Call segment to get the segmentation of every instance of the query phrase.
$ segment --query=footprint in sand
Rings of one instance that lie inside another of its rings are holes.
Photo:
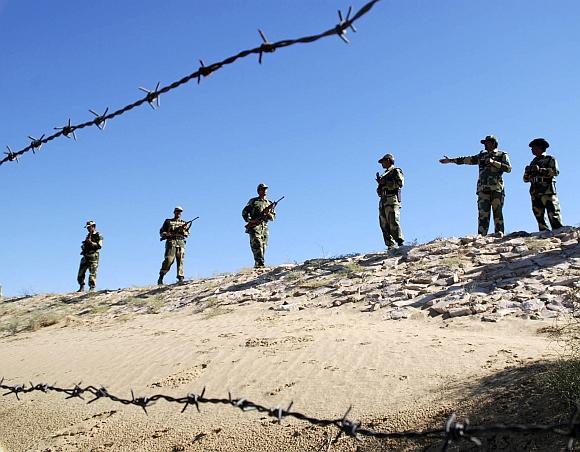
[[[177,372],[149,385],[150,388],[159,388],[163,387],[176,388],[183,385],[188,384],[197,379],[202,373],[206,369],[210,362],[208,361],[203,363],[193,366],[185,370]]]

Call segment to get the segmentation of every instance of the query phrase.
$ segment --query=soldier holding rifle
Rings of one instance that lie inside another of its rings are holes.
[[[159,273],[158,284],[162,286],[164,276],[170,269],[175,259],[177,259],[177,280],[180,284],[184,279],[183,263],[185,254],[186,239],[189,235],[189,228],[195,219],[188,222],[181,219],[183,208],[177,205],[174,210],[174,217],[165,220],[160,230],[160,240],[165,240],[165,256]]]
[[[526,166],[523,178],[524,182],[530,183],[530,191],[533,213],[537,221],[540,232],[548,229],[545,219],[546,210],[552,230],[562,228],[562,223],[559,200],[556,194],[555,177],[559,175],[559,171],[557,161],[553,156],[545,154],[549,144],[544,138],[536,138],[529,143],[532,152],[535,157],[528,166]]]
[[[246,232],[250,237],[250,246],[253,253],[255,263],[254,268],[263,268],[265,265],[264,258],[267,245],[269,232],[267,223],[274,220],[276,215],[275,210],[277,203],[283,199],[283,197],[275,202],[269,201],[266,197],[268,186],[262,183],[257,186],[258,197],[251,198],[243,209],[242,214],[243,219],[247,222],[246,227]]]
[[[404,176],[402,170],[394,166],[394,156],[391,154],[386,154],[378,161],[385,170],[383,174],[376,173],[377,189],[377,193],[380,197],[379,208],[379,223],[383,234],[384,242],[388,249],[393,249],[395,241],[399,247],[404,244],[404,239],[400,224],[401,190],[404,184]]]
[[[99,251],[102,247],[103,241],[103,237],[96,230],[96,223],[90,220],[86,222],[86,228],[88,233],[81,245],[81,253],[82,257],[80,263],[77,279],[79,286],[78,292],[83,292],[85,285],[85,278],[87,270],[89,270],[89,291],[94,291],[96,286],[96,279],[99,260]]]

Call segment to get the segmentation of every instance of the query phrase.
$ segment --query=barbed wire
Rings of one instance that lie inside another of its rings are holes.
[[[292,410],[293,401],[285,408],[278,406],[270,408],[243,398],[233,398],[230,392],[227,398],[210,398],[205,396],[205,387],[200,394],[190,393],[183,397],[177,397],[161,394],[136,397],[132,389],[130,400],[110,394],[105,387],[86,386],[81,388],[81,382],[68,389],[43,383],[26,385],[5,385],[3,377],[0,381],[0,389],[9,391],[2,396],[14,394],[19,401],[21,394],[36,392],[46,393],[51,392],[63,393],[67,395],[66,400],[78,398],[84,400],[83,395],[87,394],[92,396],[87,405],[104,398],[125,405],[132,405],[142,408],[147,415],[147,408],[160,400],[183,405],[181,413],[185,412],[189,406],[195,407],[200,414],[200,404],[223,405],[232,406],[245,412],[256,411],[275,418],[280,424],[283,418],[294,418],[318,426],[334,426],[339,430],[334,442],[343,434],[359,440],[363,437],[373,437],[379,439],[418,439],[439,438],[443,440],[441,451],[446,452],[451,444],[468,441],[477,446],[481,446],[482,442],[477,436],[493,433],[517,433],[540,434],[551,433],[567,438],[566,451],[572,451],[576,442],[580,442],[580,401],[578,401],[567,422],[551,424],[507,424],[471,425],[467,419],[462,422],[458,421],[455,412],[448,417],[443,428],[418,431],[403,431],[383,432],[363,427],[361,423],[349,419],[351,406],[341,418],[331,419],[320,419]]]
[[[264,53],[272,53],[276,50],[298,44],[312,43],[328,36],[336,35],[345,43],[349,43],[346,34],[348,29],[357,32],[354,23],[364,15],[368,13],[379,0],[371,0],[363,6],[351,17],[352,7],[349,7],[348,12],[344,16],[341,10],[338,10],[339,23],[332,28],[318,34],[299,38],[282,40],[274,43],[269,42],[264,32],[258,29],[262,42],[258,47],[242,51],[221,61],[206,66],[202,60],[199,60],[200,66],[197,70],[166,86],[160,87],[159,81],[154,90],[142,87],[138,88],[145,93],[145,97],[109,113],[108,106],[101,115],[90,108],[89,112],[95,116],[92,120],[72,125],[70,117],[64,126],[53,128],[58,131],[47,137],[45,133],[38,138],[29,135],[30,144],[15,152],[7,145],[6,157],[0,160],[0,165],[9,162],[18,161],[19,157],[29,152],[35,153],[45,144],[59,137],[71,138],[76,141],[76,131],[91,126],[95,126],[101,130],[105,128],[107,121],[122,115],[146,103],[154,110],[160,106],[160,95],[168,92],[195,79],[200,83],[201,79],[206,77],[220,69],[250,55],[257,54],[259,63],[261,65]]]

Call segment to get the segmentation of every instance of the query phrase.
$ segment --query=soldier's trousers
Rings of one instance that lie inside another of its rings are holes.
[[[252,251],[254,258],[255,263],[255,267],[263,267],[264,265],[265,252],[268,244],[268,231],[264,231],[260,233],[252,232],[249,233],[250,239],[250,247]]]
[[[478,192],[478,233],[485,236],[488,232],[491,214],[493,210],[495,233],[504,232],[503,208],[505,195],[503,191],[492,191],[488,192]]]
[[[547,213],[550,224],[553,230],[562,227],[562,221],[559,200],[555,194],[548,195],[531,195],[532,207],[533,213],[537,221],[538,225],[540,231],[549,230],[545,220],[545,213]]]
[[[85,286],[85,278],[87,270],[89,270],[89,288],[96,288],[96,280],[99,261],[99,255],[88,255],[82,257],[80,262],[79,269],[77,277],[77,281],[80,286]]]
[[[379,223],[383,234],[384,242],[387,247],[391,247],[394,245],[394,241],[401,245],[404,241],[403,234],[400,225],[400,204],[385,203],[384,201],[380,201],[379,206]]]
[[[183,267],[185,252],[185,241],[167,240],[166,242],[164,260],[161,267],[160,272],[161,277],[167,273],[168,273],[174,261],[177,260],[177,278],[181,280],[184,276],[184,272]]]

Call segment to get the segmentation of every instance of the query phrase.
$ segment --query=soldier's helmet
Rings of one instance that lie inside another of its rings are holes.
[[[498,145],[498,140],[496,136],[492,135],[487,135],[484,139],[480,140],[481,145],[482,144],[484,144],[488,141],[492,141],[495,142],[496,145]]]
[[[382,163],[384,161],[389,160],[393,163],[395,162],[394,157],[392,154],[388,153],[389,154],[385,154],[382,158],[378,160],[378,163]]]
[[[544,149],[544,150],[550,147],[549,143],[543,138],[535,138],[529,143],[529,147],[536,146],[538,146]]]
[[[174,209],[174,212],[178,211],[182,212],[183,210],[184,209],[180,206],[176,206]]]
[[[96,223],[94,221],[90,220],[86,222],[85,228],[87,228],[91,226],[96,226]]]
[[[266,185],[267,184],[261,183],[257,186],[257,191],[259,191],[261,189],[266,189],[270,188]]]

